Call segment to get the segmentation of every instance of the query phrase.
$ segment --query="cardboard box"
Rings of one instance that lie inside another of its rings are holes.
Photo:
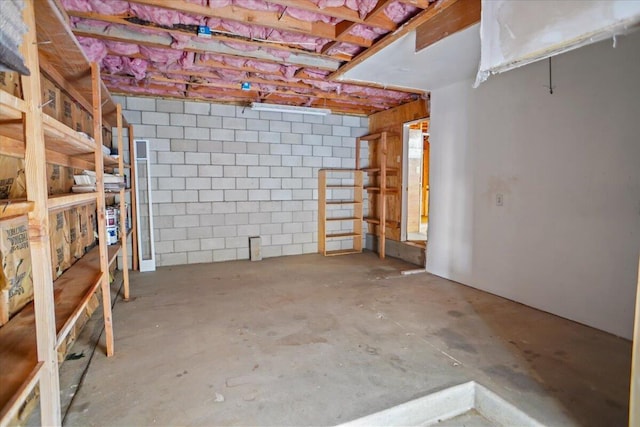
[[[0,325],[4,324],[17,312],[33,299],[33,285],[31,269],[31,260],[29,244],[28,225],[26,218],[22,217],[0,221]]]
[[[96,215],[97,207],[95,202],[90,204],[84,205],[79,208],[80,234],[83,248],[85,252],[91,249],[96,244],[97,224],[97,217]]]
[[[24,167],[24,160],[22,159],[5,156],[0,155],[0,199],[22,199],[26,198],[26,179]]]
[[[41,74],[42,103],[43,103],[42,112],[60,121],[61,109],[61,93],[58,87],[50,80]]]
[[[7,92],[19,98],[22,98],[21,82],[21,78],[19,72],[0,72],[0,90]]]
[[[49,215],[49,236],[52,256],[51,263],[54,281],[67,269],[72,265],[71,260],[69,227],[66,221],[66,217],[64,211],[59,211]]]
[[[93,137],[94,133],[93,126],[93,118],[91,114],[83,110],[82,125],[83,130],[82,131],[88,135]]]
[[[113,140],[112,142],[113,136],[112,131],[104,127],[103,128],[103,137],[102,135],[103,140],[102,142],[104,146],[108,147],[110,150],[113,146]]]
[[[75,103],[75,109],[73,119],[73,124],[72,128],[76,131],[79,132],[83,132],[83,123],[84,111],[82,107],[77,103]]]
[[[75,130],[75,122],[77,111],[76,102],[69,95],[64,92],[61,92],[61,107],[62,109],[61,114],[60,121],[69,127]]]
[[[69,229],[69,233],[70,255],[72,264],[81,258],[85,254],[82,239],[81,230],[80,209],[75,207],[64,211],[64,212]]]

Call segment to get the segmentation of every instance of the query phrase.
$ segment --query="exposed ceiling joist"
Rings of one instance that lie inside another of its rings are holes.
[[[465,0],[457,2],[428,21],[421,24],[416,30],[416,52],[425,48],[450,35],[454,34],[471,26],[480,21],[481,5],[481,0]]]

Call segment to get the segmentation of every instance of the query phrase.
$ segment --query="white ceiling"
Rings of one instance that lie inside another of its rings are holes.
[[[418,89],[429,91],[443,87],[464,80],[475,78],[480,60],[480,42],[479,29],[480,23],[447,37],[415,54],[415,31],[406,35],[345,73],[340,79],[376,83],[384,85]]]

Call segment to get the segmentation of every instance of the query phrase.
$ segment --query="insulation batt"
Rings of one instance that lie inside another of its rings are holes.
[[[91,62],[95,62],[100,63],[107,55],[107,49],[104,43],[96,39],[83,37],[77,37],[77,38],[85,53],[87,57]]]
[[[129,43],[114,41],[104,41],[105,45],[109,52],[120,55],[127,55],[129,56],[138,54],[140,52],[138,44]]]
[[[331,55],[335,54],[342,53],[350,55],[354,55],[358,53],[362,48],[359,46],[348,43],[341,43],[337,44],[327,51],[327,54]]]
[[[261,26],[244,24],[234,21],[222,20],[220,24],[225,30],[248,38],[265,39],[271,30]]]
[[[278,41],[296,45],[296,47],[313,51],[320,52],[323,46],[331,40],[307,35],[286,32],[275,30],[269,34],[269,40]]]
[[[62,0],[62,4],[65,9],[74,11],[85,12],[92,12],[93,10],[92,6],[88,0]]]
[[[368,40],[372,40],[383,34],[389,33],[384,29],[377,28],[366,26],[367,25],[358,24],[353,27],[349,32],[349,34],[367,39]]]
[[[233,4],[240,7],[251,10],[266,11],[281,13],[284,8],[279,5],[265,2],[261,0],[233,0]]]
[[[220,8],[229,6],[233,3],[232,2],[231,0],[209,0],[209,7],[214,8]]]
[[[104,58],[101,63],[101,68],[106,70],[110,74],[117,74],[122,72],[124,68],[122,57],[116,56],[111,56],[109,55]]]
[[[140,52],[146,57],[150,60],[154,62],[165,63],[172,63],[178,61],[182,56],[182,51],[170,49],[155,48],[144,46],[140,46]]]
[[[404,21],[405,19],[414,14],[419,10],[416,7],[396,1],[387,6],[384,11],[385,15],[397,24]]]
[[[138,58],[130,59],[124,57],[125,71],[134,76],[136,80],[141,80],[145,78],[148,65],[148,62],[142,59]]]
[[[130,11],[130,7],[129,2],[120,0],[111,0],[107,1],[101,0],[87,0],[95,12],[106,15],[119,15],[128,13]]]
[[[317,13],[312,12],[290,7],[288,7],[284,13],[296,19],[307,22],[319,22],[317,21],[334,24],[342,21],[339,19]]]

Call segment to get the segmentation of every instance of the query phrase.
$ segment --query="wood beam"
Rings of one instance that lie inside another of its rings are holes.
[[[415,47],[416,52],[421,50],[448,36],[463,30],[479,22],[481,10],[481,0],[460,0],[453,5],[423,24],[416,28]]]
[[[405,35],[414,30],[421,25],[429,21],[439,14],[445,11],[459,0],[442,0],[439,2],[435,3],[428,8],[424,10],[410,20],[395,31],[385,36],[368,49],[359,54],[349,62],[343,65],[336,71],[331,74],[328,78],[330,80],[339,80],[345,73],[380,51]]]

